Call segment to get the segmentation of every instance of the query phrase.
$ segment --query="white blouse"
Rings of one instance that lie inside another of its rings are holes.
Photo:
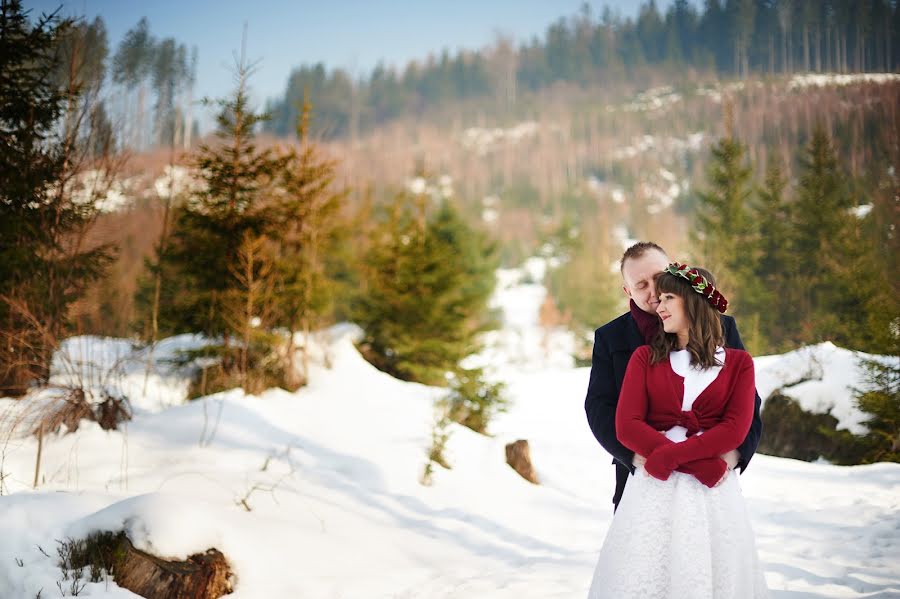
[[[682,410],[687,411],[691,409],[694,402],[697,398],[716,378],[724,366],[726,353],[723,347],[718,347],[714,355],[719,364],[708,369],[690,365],[690,352],[686,349],[670,352],[669,358],[671,367],[675,373],[684,379],[684,394],[682,404]],[[677,425],[666,431],[666,437],[675,442],[681,442],[686,440],[687,428]]]

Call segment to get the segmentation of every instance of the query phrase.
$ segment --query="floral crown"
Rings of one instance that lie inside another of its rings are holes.
[[[721,313],[725,313],[727,308],[728,302],[726,298],[695,268],[674,262],[666,267],[663,272],[686,279],[697,293],[703,295],[712,306]]]

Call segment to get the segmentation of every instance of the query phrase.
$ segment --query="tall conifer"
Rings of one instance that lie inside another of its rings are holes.
[[[785,196],[787,183],[781,163],[773,156],[769,163],[763,187],[759,190],[754,216],[758,224],[758,233],[752,250],[753,275],[757,282],[749,298],[749,309],[759,317],[760,330],[770,350],[786,349],[788,342],[796,340],[798,316],[793,296],[795,288],[790,278],[794,272],[790,217],[790,207]]]
[[[801,156],[801,173],[797,190],[793,224],[795,233],[793,243],[796,256],[796,270],[793,274],[793,284],[799,293],[798,306],[803,316],[807,342],[829,339],[846,346],[854,346],[859,341],[865,318],[861,308],[866,301],[865,273],[860,270],[863,257],[859,221],[851,212],[853,201],[845,185],[831,141],[821,122],[815,128],[811,139]]]
[[[741,290],[740,285],[747,281],[747,271],[750,266],[745,250],[754,235],[754,224],[750,214],[751,184],[752,169],[746,164],[746,148],[731,130],[730,115],[726,115],[728,133],[713,146],[711,160],[707,173],[708,189],[698,194],[698,229],[694,234],[694,239],[700,242],[705,266],[715,274],[718,284],[734,293],[736,306],[740,305]]]
[[[69,307],[83,295],[88,285],[99,277],[110,261],[111,249],[108,245],[87,250],[81,245],[82,235],[97,213],[94,192],[76,201],[74,197],[79,184],[75,176],[90,152],[90,130],[86,136],[77,124],[93,107],[78,101],[82,73],[73,66],[64,85],[59,82],[61,47],[74,22],[44,15],[32,25],[18,0],[3,0],[0,6],[0,183],[0,290],[0,395],[17,395],[25,392],[31,382],[47,380],[52,352],[69,329]]]

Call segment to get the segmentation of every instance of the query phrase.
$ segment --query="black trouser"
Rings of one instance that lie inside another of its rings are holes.
[[[630,474],[630,470],[618,461],[614,460],[616,471],[616,485],[615,492],[613,497],[614,511],[615,512],[621,499],[627,481]]]

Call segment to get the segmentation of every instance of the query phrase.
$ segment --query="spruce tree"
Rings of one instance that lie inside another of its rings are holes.
[[[106,246],[85,250],[78,242],[80,234],[92,223],[97,210],[93,201],[74,201],[72,180],[82,164],[81,158],[89,154],[77,128],[65,126],[67,109],[78,105],[79,72],[70,71],[71,79],[62,87],[57,77],[60,70],[61,46],[74,22],[44,15],[32,25],[18,0],[3,0],[0,6],[0,182],[0,280],[4,281],[0,297],[0,395],[22,395],[33,381],[47,381],[52,351],[69,330],[69,307],[83,294],[90,283],[100,277],[111,257],[112,248]]]
[[[856,392],[854,399],[857,408],[867,415],[867,419],[863,422],[870,431],[860,441],[867,450],[862,461],[866,463],[887,461],[900,463],[900,362],[895,355],[887,360],[871,360],[863,361],[862,365],[867,371],[866,381],[867,389]]]
[[[861,271],[864,256],[859,221],[849,210],[854,206],[851,197],[846,188],[831,141],[820,122],[815,128],[811,140],[801,156],[801,173],[795,201],[793,246],[796,257],[796,270],[793,274],[793,284],[798,293],[797,305],[801,313],[801,325],[805,331],[805,343],[830,339],[841,345],[856,346],[864,329],[865,317],[862,308],[866,302],[866,273]]]
[[[203,184],[202,188],[175,209],[171,247],[162,258],[170,264],[158,264],[157,268],[171,269],[164,278],[169,287],[160,306],[160,322],[169,324],[174,330],[167,332],[200,332],[212,337],[224,336],[226,346],[233,333],[224,316],[226,298],[238,285],[229,269],[238,262],[240,247],[246,237],[257,238],[266,232],[268,214],[264,207],[265,195],[286,160],[269,149],[261,150],[256,146],[254,129],[267,115],[254,113],[250,106],[247,82],[251,69],[243,58],[236,67],[237,85],[232,98],[217,101],[220,111],[217,118],[216,144],[201,144],[193,162]]]
[[[275,277],[277,281],[277,311],[276,322],[288,330],[289,338],[287,356],[293,356],[295,332],[302,331],[308,336],[311,331],[325,324],[333,309],[337,289],[335,269],[344,233],[341,212],[348,192],[335,186],[336,162],[324,157],[320,149],[309,137],[309,123],[312,105],[304,100],[298,119],[297,130],[299,149],[288,154],[283,168],[278,176],[279,193],[273,196],[270,207],[269,235],[277,242],[278,250],[275,265]],[[303,344],[302,354],[304,365],[304,376],[307,368],[307,343]]]
[[[773,156],[769,163],[763,187],[757,191],[758,200],[755,206],[754,217],[758,224],[757,235],[752,251],[747,254],[752,257],[754,277],[759,284],[754,286],[750,296],[745,301],[748,311],[758,315],[761,333],[767,343],[767,352],[787,349],[791,342],[796,340],[798,320],[793,296],[795,288],[790,278],[794,272],[790,216],[790,207],[784,194],[787,183],[780,161]]]
[[[693,234],[694,240],[698,241],[703,255],[703,265],[713,271],[719,286],[733,294],[735,308],[741,309],[742,297],[751,295],[750,287],[754,283],[749,275],[752,271],[752,264],[747,255],[746,250],[755,234],[753,221],[750,210],[752,170],[746,163],[746,148],[730,131],[713,146],[711,160],[708,170],[708,190],[697,193],[697,229]]]
[[[377,227],[363,267],[363,281],[354,316],[366,333],[363,344],[366,355],[379,368],[399,378],[437,385],[447,385],[447,373],[456,371],[461,360],[478,349],[477,334],[484,329],[488,298],[494,286],[494,248],[482,234],[468,227],[448,202],[443,203],[434,217],[426,219],[425,197],[401,194],[394,198],[387,221]]]

